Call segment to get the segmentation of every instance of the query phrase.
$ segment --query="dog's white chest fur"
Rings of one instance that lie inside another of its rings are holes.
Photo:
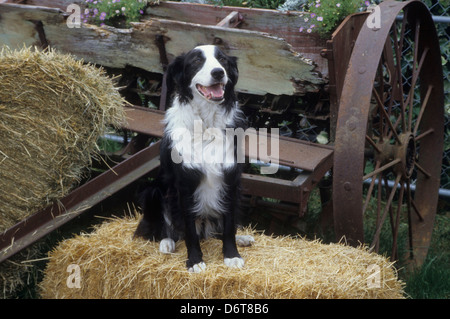
[[[170,134],[173,143],[172,148],[172,157],[186,168],[199,170],[203,173],[203,177],[194,194],[195,200],[194,210],[199,217],[218,217],[224,210],[222,203],[225,189],[224,176],[224,170],[234,166],[234,139],[226,137],[226,125],[231,123],[235,114],[234,110],[227,112],[218,104],[209,103],[196,96],[190,103],[180,103],[179,99],[175,96],[172,106],[166,113],[166,134]]]

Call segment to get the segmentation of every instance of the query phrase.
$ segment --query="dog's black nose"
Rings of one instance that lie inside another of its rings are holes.
[[[225,74],[223,69],[221,68],[214,68],[211,72],[211,76],[216,80],[221,80],[224,76]]]

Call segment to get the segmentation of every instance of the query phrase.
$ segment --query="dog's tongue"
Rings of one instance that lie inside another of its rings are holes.
[[[219,98],[223,97],[224,93],[224,91],[221,84],[217,84],[206,88],[211,92],[211,95],[216,98]]]
[[[219,99],[223,98],[224,92],[224,91],[221,84],[216,84],[211,86],[205,87],[207,86],[201,86],[201,90],[204,95],[209,99]]]

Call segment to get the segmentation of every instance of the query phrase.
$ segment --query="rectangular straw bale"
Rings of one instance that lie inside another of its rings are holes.
[[[187,272],[185,264],[187,256],[184,241],[177,242],[175,254],[165,255],[159,252],[159,244],[141,239],[134,239],[133,234],[140,217],[127,217],[106,222],[89,234],[85,234],[63,241],[49,254],[50,260],[45,271],[45,276],[40,285],[42,298],[201,298],[271,298],[403,298],[403,284],[398,278],[394,267],[387,259],[374,253],[369,253],[366,248],[355,248],[339,244],[326,245],[317,241],[309,241],[301,238],[283,237],[270,237],[248,228],[243,230],[240,234],[250,234],[255,237],[255,244],[250,247],[239,248],[240,252],[245,261],[244,269],[230,269],[223,264],[222,245],[221,240],[211,239],[203,241],[201,245],[207,267],[206,271],[196,274]],[[81,274],[80,289],[71,289],[67,287],[67,267],[71,264],[79,265]],[[372,272],[368,271],[369,265],[375,265],[380,271],[380,285],[375,287],[370,284]]]

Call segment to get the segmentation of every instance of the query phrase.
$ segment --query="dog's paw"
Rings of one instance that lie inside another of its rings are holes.
[[[161,240],[159,248],[160,252],[165,254],[169,254],[174,252],[175,250],[175,241],[169,238],[165,238]]]
[[[244,247],[251,246],[255,241],[254,237],[250,235],[236,235],[236,244],[241,247]]]
[[[244,260],[240,257],[235,257],[233,258],[224,258],[224,264],[229,267],[234,268],[243,268],[244,264]]]
[[[188,272],[195,273],[199,273],[205,270],[206,268],[206,264],[204,262],[200,262],[200,263],[195,264],[191,267],[188,268]]]

